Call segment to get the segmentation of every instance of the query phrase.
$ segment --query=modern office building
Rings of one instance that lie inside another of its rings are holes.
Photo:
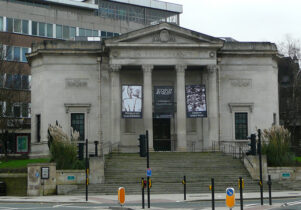
[[[86,0],[0,0],[0,43],[3,50],[2,58],[0,63],[1,75],[0,91],[9,93],[0,98],[0,102],[2,111],[1,117],[2,121],[7,121],[1,130],[8,131],[9,140],[7,146],[10,153],[28,153],[30,149],[31,92],[30,89],[31,71],[26,59],[25,54],[31,52],[31,44],[45,40],[71,40],[80,39],[84,37],[94,37],[109,38],[150,25],[156,24],[160,22],[170,22],[175,24],[179,24],[179,16],[182,12],[182,6],[175,4],[152,0],[135,1],[127,0]],[[40,141],[41,137],[37,135],[35,141]],[[1,144],[2,153],[4,148],[3,144]],[[37,117],[38,125],[41,120]],[[17,96],[12,99],[11,95]]]
[[[174,24],[161,23],[98,42],[47,41],[34,46],[29,58],[32,71],[32,155],[48,155],[47,138],[48,125],[59,121],[65,131],[70,135],[71,127],[79,131],[81,140],[89,139],[90,142],[99,141],[103,147],[110,145],[116,152],[138,152],[138,136],[148,130],[150,150],[159,151],[202,151],[211,150],[214,144],[248,144],[247,137],[259,128],[266,129],[279,122],[277,49],[275,44],[267,42],[240,42],[232,40],[228,41],[186,29]]]

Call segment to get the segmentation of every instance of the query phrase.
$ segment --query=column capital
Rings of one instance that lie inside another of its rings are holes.
[[[184,73],[187,68],[187,65],[181,64],[177,65],[175,67],[177,73]]]
[[[208,65],[207,67],[208,73],[216,73],[218,69],[218,65]]]
[[[111,64],[110,67],[110,71],[113,72],[119,72],[122,66],[117,64]]]
[[[142,65],[142,69],[144,73],[151,73],[154,67],[155,66],[148,64],[144,64],[146,65]]]

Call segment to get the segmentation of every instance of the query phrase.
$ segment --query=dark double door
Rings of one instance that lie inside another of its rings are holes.
[[[158,119],[154,118],[153,121],[153,147],[155,151],[171,151],[171,119]]]

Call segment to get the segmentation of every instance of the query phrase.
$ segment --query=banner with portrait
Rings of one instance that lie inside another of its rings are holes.
[[[140,85],[122,85],[122,118],[142,118],[142,93],[142,86]]]
[[[174,113],[174,88],[171,86],[155,86],[154,89],[154,118],[172,118]]]
[[[190,118],[202,118],[207,117],[207,113],[206,96],[206,90],[205,85],[187,85],[185,89],[186,95],[186,107],[187,117]]]

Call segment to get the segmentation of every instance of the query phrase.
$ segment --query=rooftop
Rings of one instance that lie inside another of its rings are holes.
[[[115,2],[133,5],[144,7],[168,11],[178,13],[182,13],[183,11],[183,6],[178,4],[171,3],[155,0],[146,0],[140,1],[142,0],[110,0],[111,2]],[[98,5],[91,3],[92,2],[87,2],[87,0],[42,0],[45,2],[70,6],[83,8],[88,9],[98,9]]]

